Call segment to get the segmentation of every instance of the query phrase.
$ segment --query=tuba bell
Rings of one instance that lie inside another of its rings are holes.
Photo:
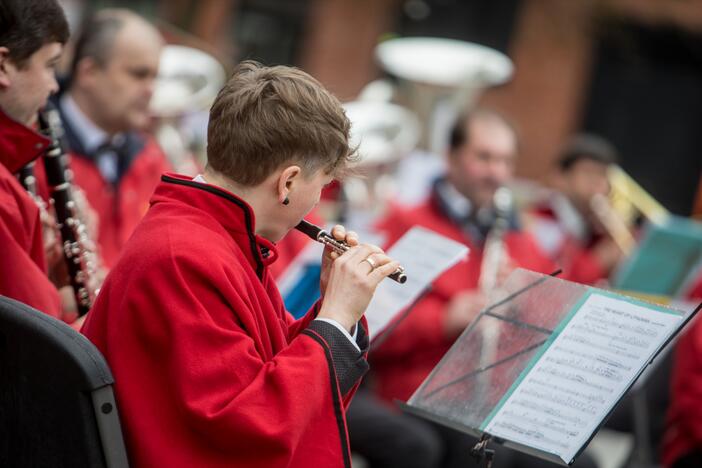
[[[513,68],[511,60],[499,51],[477,44],[457,40],[427,37],[393,38],[378,44],[375,52],[377,61],[396,83],[394,101],[413,111],[422,123],[423,127],[418,144],[420,149],[439,155],[444,149],[448,130],[459,113],[472,105],[484,89],[506,82],[512,76]]]
[[[160,58],[159,71],[150,105],[151,111],[158,121],[154,133],[156,138],[175,170],[181,173],[195,175],[202,166],[206,138],[207,112],[226,79],[224,67],[212,56],[198,49],[177,45],[166,45],[163,50]]]
[[[362,229],[382,214],[389,201],[394,198],[399,189],[394,174],[398,162],[416,147],[420,130],[420,123],[414,114],[401,106],[380,100],[369,99],[366,95],[365,99],[344,103],[343,107],[351,123],[350,146],[356,148],[359,159],[351,168],[351,174],[344,180],[343,187],[344,200],[347,205],[344,210],[343,218],[357,229]]]
[[[381,43],[375,49],[376,60],[387,75],[387,79],[379,80],[384,86],[374,82],[365,89],[363,95],[372,87],[376,94],[385,95],[387,99],[408,109],[416,115],[420,123],[416,148],[398,166],[396,177],[403,189],[396,201],[400,204],[411,205],[423,199],[430,190],[432,180],[444,171],[444,160],[438,156],[443,154],[447,145],[449,131],[459,114],[470,108],[484,89],[507,81],[512,75],[513,67],[510,59],[498,51],[473,43],[448,39],[424,37],[390,39]]]

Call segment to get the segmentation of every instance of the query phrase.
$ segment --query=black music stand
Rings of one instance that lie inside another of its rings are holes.
[[[549,461],[565,465],[572,463],[587,445],[618,402],[652,360],[699,309],[687,313],[521,269],[510,275],[503,288],[490,299],[493,305],[484,310],[464,332],[406,404],[401,404],[403,410],[472,435],[484,441],[489,439],[506,446]],[[477,450],[485,450],[484,442]]]

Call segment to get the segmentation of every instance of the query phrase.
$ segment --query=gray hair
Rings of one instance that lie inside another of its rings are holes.
[[[126,9],[104,9],[91,16],[83,25],[75,46],[71,67],[71,77],[75,76],[79,63],[86,58],[91,58],[101,67],[106,66],[109,61],[116,38],[120,30],[130,21],[146,21],[140,16]]]

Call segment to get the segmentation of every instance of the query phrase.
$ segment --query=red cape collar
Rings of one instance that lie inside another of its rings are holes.
[[[41,156],[50,144],[50,140],[31,129],[15,121],[0,110],[0,162],[12,173],[18,172],[23,166]]]
[[[217,186],[193,181],[191,177],[170,173],[162,175],[162,181],[157,187],[151,201],[151,205],[160,201],[177,201],[203,210],[215,218],[244,251],[261,278],[264,266],[270,265],[279,257],[274,243],[262,237],[255,234],[255,216],[253,210],[247,202],[230,192]]]

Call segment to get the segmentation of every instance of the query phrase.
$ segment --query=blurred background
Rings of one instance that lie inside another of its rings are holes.
[[[169,45],[162,56],[160,74],[151,105],[155,117],[153,131],[177,172],[194,175],[203,170],[208,108],[234,65],[251,58],[267,65],[294,65],[310,73],[344,102],[360,147],[362,180],[348,180],[326,195],[338,205],[333,212],[314,212],[307,218],[314,222],[341,221],[358,230],[369,228],[387,204],[419,201],[440,168],[448,137],[447,124],[464,109],[478,105],[496,110],[514,123],[520,140],[514,188],[518,208],[528,208],[544,198],[564,147],[574,134],[588,132],[602,136],[617,148],[619,166],[609,173],[614,194],[625,193],[646,218],[661,224],[661,215],[702,218],[702,0],[165,0],[99,1],[61,0],[74,33],[92,12],[109,6],[133,9],[157,25]],[[620,439],[600,440],[600,468],[621,466],[654,467],[664,423],[671,355],[646,380],[656,384],[643,384],[611,419],[613,428],[629,435],[625,445]],[[675,241],[681,247],[674,255],[670,244],[644,244],[638,252],[654,252],[648,264],[639,262],[643,287],[620,281],[612,285],[617,289],[673,297],[695,280],[702,296],[702,225],[692,222]],[[298,245],[278,246],[283,259],[274,264],[289,269],[274,271],[289,311],[304,313],[318,293],[319,251],[306,250],[304,237]],[[621,250],[613,264],[629,256],[634,238],[603,222]],[[669,272],[681,273],[669,286],[653,285]],[[636,234],[641,222],[625,219],[625,228]],[[410,38],[434,38],[408,46]],[[64,59],[70,63],[70,44]],[[581,282],[603,285],[594,279]]]
[[[88,12],[111,5],[131,8],[157,23],[169,42],[198,48],[217,58],[228,69],[242,59],[255,59],[269,65],[284,64],[299,66],[317,78],[343,101],[354,100],[367,83],[385,74],[374,55],[376,44],[391,37],[428,36],[464,40],[488,46],[507,55],[515,63],[512,79],[481,94],[479,102],[503,112],[517,123],[522,145],[516,175],[543,182],[568,135],[581,130],[593,131],[611,140],[621,153],[621,166],[670,212],[685,216],[702,211],[699,190],[702,156],[702,1],[614,0],[563,1],[559,0],[190,0],[92,1],[62,0],[74,30]]]

